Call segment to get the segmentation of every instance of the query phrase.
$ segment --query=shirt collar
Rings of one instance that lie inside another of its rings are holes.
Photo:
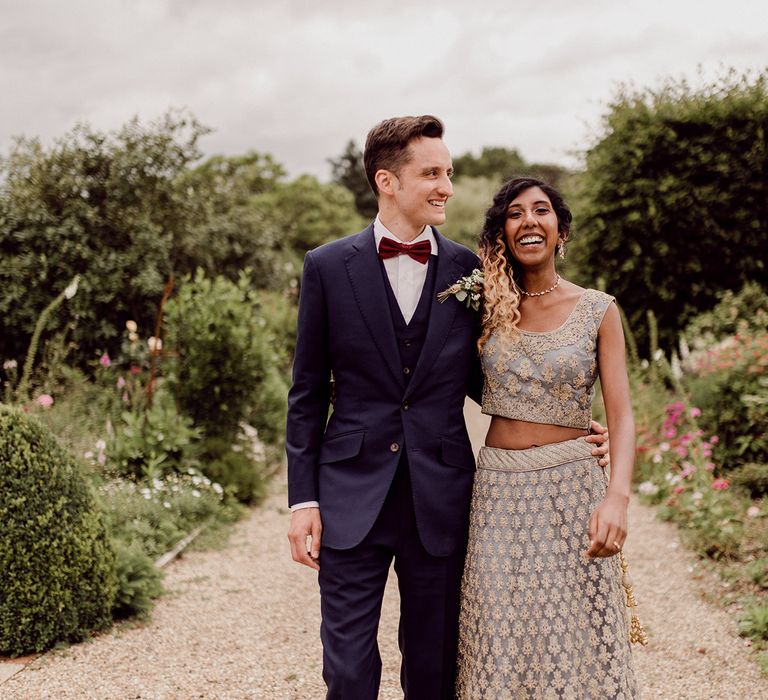
[[[376,248],[378,249],[381,239],[386,236],[391,238],[399,242],[404,243],[382,223],[377,214],[374,224],[374,233]],[[417,237],[413,240],[407,243],[410,244],[426,240],[430,242],[431,246],[431,255],[438,255],[438,249],[437,242],[431,227],[427,225]]]

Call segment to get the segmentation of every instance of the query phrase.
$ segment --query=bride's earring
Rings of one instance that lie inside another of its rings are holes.
[[[564,239],[560,239],[560,242],[558,246],[557,245],[559,257],[563,260],[565,260],[565,249],[566,247]]]

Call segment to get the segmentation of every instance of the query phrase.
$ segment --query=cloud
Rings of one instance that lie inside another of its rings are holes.
[[[768,14],[761,1],[731,0],[725,13],[722,3],[702,0],[628,2],[543,0],[534,5],[513,0],[493,0],[468,6],[464,0],[445,0],[438,5],[415,0],[372,5],[348,0],[260,2],[241,0],[102,0],[71,0],[67,3],[36,0],[5,4],[0,35],[0,89],[5,98],[0,106],[0,152],[9,148],[13,134],[39,135],[46,142],[84,120],[101,129],[116,128],[135,114],[150,121],[172,107],[186,107],[215,131],[202,142],[207,152],[240,153],[250,149],[272,153],[295,174],[305,171],[328,176],[326,159],[339,153],[351,137],[360,142],[374,122],[396,114],[435,113],[447,122],[446,141],[455,153],[490,145],[517,147],[528,159],[573,162],[570,150],[583,148],[595,134],[601,113],[620,81],[651,87],[668,75],[713,75],[721,64],[758,68],[768,66],[768,48],[763,36]]]

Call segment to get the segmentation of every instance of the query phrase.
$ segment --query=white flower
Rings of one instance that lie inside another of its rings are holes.
[[[16,369],[17,369],[18,365],[17,361],[15,360],[6,360],[3,364],[3,369],[7,370]]]
[[[657,453],[653,455],[652,459],[653,463],[657,464],[662,462],[664,460],[663,459],[660,453]]]
[[[646,495],[655,495],[659,490],[658,486],[651,481],[645,481],[638,486],[638,490],[641,494]]]
[[[223,495],[223,487],[218,483],[213,483],[212,486],[213,490],[219,495]]]
[[[129,332],[130,333],[136,333],[138,329],[136,322],[132,320],[128,320],[127,322],[126,320],[126,328]]]
[[[201,494],[197,489],[193,489],[191,492],[192,496],[198,498],[202,495]]]
[[[77,292],[79,280],[79,275],[76,275],[70,284],[65,288],[64,293],[65,298],[69,300],[73,298]]]
[[[155,478],[152,480],[153,488],[156,490],[162,490],[164,486],[164,484],[162,480]]]
[[[703,496],[702,492],[698,491],[695,491],[692,495],[692,499],[696,502],[702,500]]]
[[[102,439],[98,439],[95,444],[95,447],[98,451],[102,451],[106,449],[106,442]]]
[[[153,336],[147,341],[150,352],[160,352],[162,349],[162,340]]]
[[[94,455],[92,451],[89,450],[83,453],[84,458],[90,460],[92,459]]]
[[[665,452],[669,451],[671,446],[668,442],[664,442],[659,445],[659,450],[660,448],[661,452]]]
[[[752,505],[754,506],[750,506],[747,510],[747,516],[751,518],[759,517],[760,513],[760,508],[757,506]]]
[[[163,505],[166,509],[170,509],[171,507],[171,503],[168,501],[163,501]]]

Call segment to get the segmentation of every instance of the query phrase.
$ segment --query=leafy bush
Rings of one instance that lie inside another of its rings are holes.
[[[144,617],[150,612],[153,606],[153,599],[159,596],[162,592],[162,572],[156,568],[150,557],[146,554],[141,545],[135,542],[128,544],[119,540],[115,542],[116,556],[116,571],[118,586],[113,609],[113,615],[117,618],[125,618],[133,616]]]
[[[181,410],[203,429],[206,437],[220,437],[234,442],[240,421],[247,417],[271,366],[278,364],[276,351],[272,347],[272,339],[266,328],[266,322],[260,315],[256,293],[250,289],[247,272],[243,272],[237,284],[219,276],[210,280],[199,270],[194,278],[185,279],[177,295],[168,305],[166,319],[171,342],[179,357],[178,366],[174,374],[174,392]]]
[[[658,427],[655,439],[644,437],[644,449],[638,453],[638,467],[644,479],[637,488],[642,498],[659,506],[659,517],[678,523],[681,533],[693,549],[701,555],[716,559],[737,557],[742,552],[743,525],[749,502],[734,492],[729,481],[715,474],[714,450],[719,447],[718,436],[707,436],[696,424],[702,411],[678,401],[666,406],[664,423]]]
[[[107,455],[110,466],[123,476],[155,478],[173,471],[182,472],[190,466],[194,448],[194,442],[200,435],[200,431],[193,427],[191,419],[180,414],[173,398],[167,391],[158,388],[154,395],[152,405],[145,410],[127,410],[123,412],[107,444]]]
[[[718,294],[718,302],[715,307],[696,316],[685,329],[684,336],[697,349],[707,348],[731,336],[742,334],[758,333],[768,327],[768,292],[755,281],[746,284],[739,293],[729,290]]]
[[[72,336],[77,345],[77,363],[83,365],[99,349],[111,348],[127,316],[151,325],[167,274],[174,268],[174,243],[183,236],[191,216],[190,197],[177,179],[200,154],[196,141],[207,131],[192,118],[170,113],[157,123],[143,127],[134,119],[115,133],[102,133],[82,124],[45,149],[37,139],[20,139],[0,164],[0,315],[3,319],[3,343],[6,356],[20,360],[42,309],[80,272],[81,277],[77,295],[47,325],[47,330],[61,330],[70,320],[77,319]]]
[[[717,345],[692,356],[688,360],[692,372],[686,379],[692,402],[702,410],[701,424],[705,430],[717,432],[721,439],[721,451],[724,469],[732,469],[742,462],[768,462],[768,333],[764,329],[759,334],[730,336]]]
[[[78,640],[109,625],[116,588],[114,557],[102,519],[88,485],[74,460],[36,420],[16,409],[0,405],[0,589],[0,653],[15,655],[32,650],[41,650],[59,641]]]
[[[768,589],[768,558],[764,557],[748,563],[746,569],[747,577],[755,584],[764,589]]]
[[[733,484],[742,488],[749,492],[753,497],[757,498],[768,495],[768,464],[747,463],[735,469],[730,475]]]
[[[756,641],[768,641],[768,604],[764,604],[757,603],[746,608],[739,627],[740,634]]]
[[[106,483],[99,488],[99,497],[107,520],[110,536],[127,544],[138,543],[149,557],[155,558],[165,553],[197,526],[216,516],[226,521],[222,487],[205,476],[192,470],[192,474],[170,474],[163,478],[136,483],[131,481],[119,480]]]
[[[764,135],[768,111],[768,71],[755,76],[730,74],[700,89],[684,81],[668,83],[653,92],[621,88],[604,119],[602,138],[588,151],[576,216],[580,231],[571,248],[582,282],[593,285],[601,277],[607,289],[621,299],[632,326],[638,329],[638,341],[644,349],[649,339],[641,323],[648,308],[654,311],[659,319],[661,343],[669,349],[676,341],[678,333],[695,314],[711,308],[719,291],[741,288],[748,280],[765,279],[768,251],[764,243],[768,225],[768,180],[765,176],[768,159]]]
[[[226,491],[243,503],[250,504],[260,501],[265,497],[268,477],[264,447],[258,439],[256,429],[244,424],[243,430],[235,444],[220,438],[211,438],[205,441],[201,448],[201,458],[204,473],[212,480],[222,485]]]

